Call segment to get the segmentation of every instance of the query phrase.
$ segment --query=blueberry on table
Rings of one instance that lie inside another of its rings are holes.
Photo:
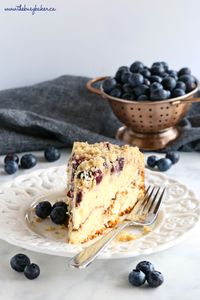
[[[120,98],[122,93],[121,94],[121,90],[119,88],[115,88],[108,94],[113,97]]]
[[[24,273],[25,277],[31,280],[36,279],[40,274],[40,269],[38,265],[36,264],[32,263],[28,265],[27,265],[24,270]]]
[[[11,258],[10,263],[10,264],[12,268],[13,269],[18,272],[23,272],[25,268],[29,263],[30,265],[30,259],[24,254],[18,253],[20,254],[17,254]]]
[[[165,77],[162,81],[161,84],[163,85],[164,89],[172,91],[176,86],[176,81],[174,77],[168,76],[169,77]]]
[[[20,162],[20,164],[21,168],[25,169],[29,169],[33,167],[37,164],[37,159],[35,155],[31,154],[26,154],[22,156]]]
[[[56,207],[60,207],[64,208],[67,213],[68,209],[68,205],[63,201],[59,201],[53,204],[55,205],[52,206],[52,210]]]
[[[175,88],[172,92],[172,96],[173,98],[183,96],[185,95],[185,91],[184,90],[179,88]]]
[[[168,158],[162,158],[158,160],[157,163],[158,170],[164,172],[162,171],[166,171],[170,169],[172,165],[172,161]]]
[[[134,73],[138,73],[141,72],[144,67],[144,64],[143,63],[139,61],[135,61],[130,67],[130,71]]]
[[[10,160],[12,161],[7,161],[4,166],[4,169],[6,173],[10,175],[16,173],[18,170],[18,165],[16,161],[14,161]]]
[[[181,90],[186,91],[186,84],[185,83],[181,81],[177,81],[176,86],[175,88],[178,89],[183,89]]]
[[[47,218],[50,214],[52,210],[52,207],[50,202],[48,201],[42,201],[38,203],[35,208],[35,212],[37,216],[43,219]]]
[[[130,284],[132,284],[134,286],[140,286],[144,284],[145,283],[146,277],[144,273],[141,271],[136,269],[134,270],[133,271],[129,273],[129,277],[128,277]]]
[[[151,83],[155,82],[159,82],[159,84],[162,80],[162,77],[156,75],[152,75],[152,76],[148,78]]]
[[[4,161],[4,163],[7,163],[9,161],[15,161],[18,165],[19,161],[19,158],[17,154],[13,153],[9,153],[5,156]]]
[[[185,67],[181,69],[180,69],[178,73],[178,75],[179,77],[183,75],[190,75],[191,74],[191,70],[189,68]]]
[[[159,158],[154,155],[152,155],[148,157],[147,160],[147,165],[152,168],[154,168],[156,166],[158,159]]]
[[[157,271],[151,271],[153,272],[148,272],[146,276],[147,281],[150,287],[157,287],[161,285],[164,281],[164,278],[161,272]]]
[[[172,152],[168,152],[166,155],[166,158],[170,159],[172,163],[173,164],[174,164],[178,162],[180,158],[180,156],[179,152],[175,151],[170,151]]]
[[[143,74],[142,76],[140,73],[133,73],[129,78],[128,83],[133,87],[135,87],[139,85],[143,84],[144,80]]]
[[[49,162],[52,162],[57,161],[60,157],[60,150],[52,146],[50,147],[49,147],[44,151],[44,155],[45,159]]]
[[[67,219],[68,215],[67,217],[66,210],[62,207],[55,207],[51,212],[50,217],[53,223],[54,222],[56,224],[60,225],[64,224]]]
[[[148,272],[154,271],[154,267],[152,263],[148,261],[142,261],[138,263],[136,267],[136,269],[142,271],[146,276]]]
[[[115,79],[110,77],[108,78],[107,78],[103,81],[103,85],[102,86],[104,91],[107,93],[111,92],[112,89],[114,89],[117,83]]]

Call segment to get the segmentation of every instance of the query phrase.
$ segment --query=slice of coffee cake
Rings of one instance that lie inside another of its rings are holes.
[[[144,157],[137,147],[131,147],[127,145],[120,147],[106,142],[91,144],[79,142],[75,142],[73,146],[72,153],[68,163],[68,171],[67,198],[69,205],[70,216],[69,227],[69,243],[82,243],[97,236],[102,233],[106,228],[115,226],[119,222],[125,217],[124,215],[132,211],[133,207],[144,194]]]

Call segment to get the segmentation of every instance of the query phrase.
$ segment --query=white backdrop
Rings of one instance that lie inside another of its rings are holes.
[[[88,75],[92,77],[100,75],[110,75],[121,65],[131,64],[133,60],[140,60],[147,64],[160,60],[165,60],[174,68],[185,66],[191,67],[193,74],[200,78],[200,40],[199,36],[200,22],[200,0],[84,0],[0,0],[0,68],[1,72],[0,81],[0,89],[27,85],[54,78],[64,74]],[[4,7],[13,7],[20,4],[52,6],[56,8],[55,12],[39,12],[32,16],[30,12],[4,12]]]

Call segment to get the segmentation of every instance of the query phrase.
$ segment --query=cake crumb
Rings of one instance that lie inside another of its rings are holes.
[[[144,226],[143,229],[143,234],[146,234],[152,231],[152,228],[149,226]]]
[[[137,236],[129,233],[125,231],[121,232],[117,237],[117,241],[123,242],[127,242],[133,240],[134,240],[138,237]]]
[[[56,228],[52,226],[47,227],[45,230],[48,231],[55,231]]]

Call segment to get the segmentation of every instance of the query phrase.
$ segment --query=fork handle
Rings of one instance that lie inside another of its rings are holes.
[[[81,268],[85,268],[94,261],[94,260],[106,247],[120,232],[122,230],[127,226],[134,223],[130,221],[126,221],[126,222],[120,224],[110,231],[104,236],[98,240],[94,243],[83,250],[78,254],[71,259],[70,258],[69,265],[70,267]]]

